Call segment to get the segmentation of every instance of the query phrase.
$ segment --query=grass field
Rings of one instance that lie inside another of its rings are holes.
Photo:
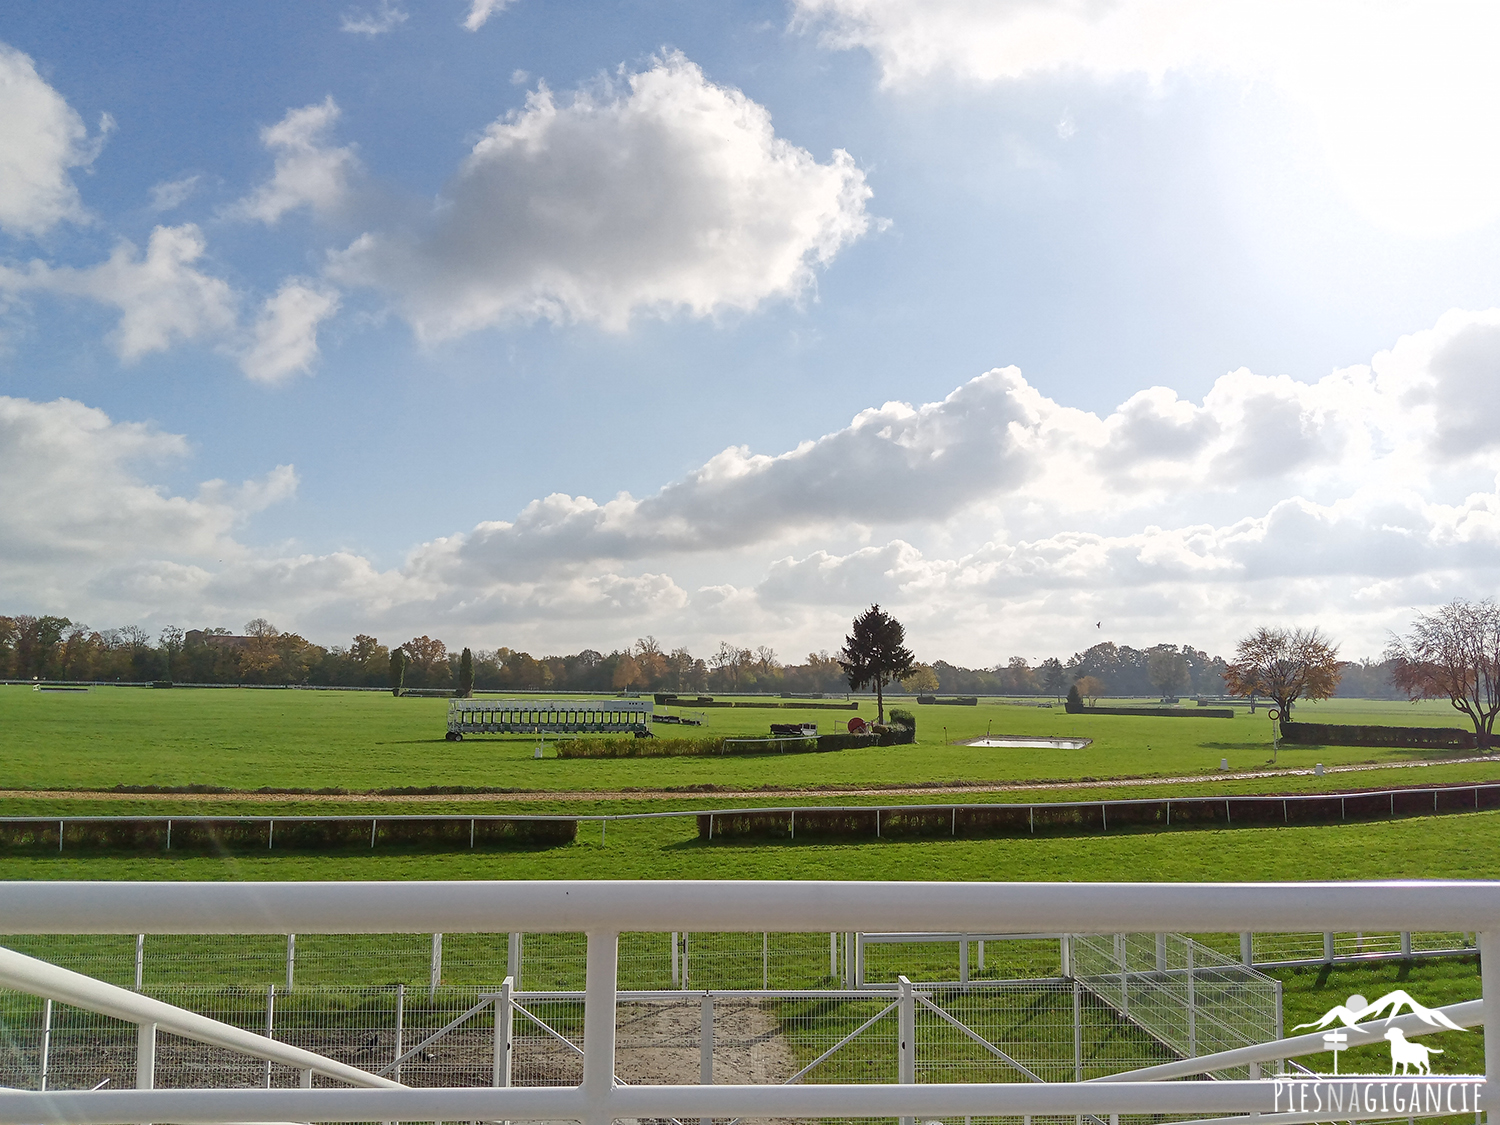
[[[1219,719],[1070,715],[1055,709],[987,702],[975,707],[921,706],[902,700],[918,716],[917,744],[814,755],[662,760],[532,760],[535,737],[470,738],[460,743],[444,743],[446,701],[352,692],[96,688],[87,693],[44,693],[0,686],[0,789],[100,789],[123,785],[321,788],[361,791],[408,786],[462,786],[534,791],[593,791],[632,788],[882,786],[956,781],[969,783],[1212,774],[1225,759],[1232,771],[1264,767],[1271,759],[1271,725],[1262,713]],[[1460,717],[1447,705],[1335,700],[1299,708],[1298,717],[1336,722],[1452,726]],[[709,709],[707,734],[764,735],[770,722],[815,721],[825,731],[848,720],[845,712],[790,709]],[[1303,768],[1322,763],[1397,762],[1439,757],[1429,750],[1296,747],[1281,750],[1277,765]],[[1084,736],[1094,743],[1082,750],[978,748],[955,744],[986,734]]]

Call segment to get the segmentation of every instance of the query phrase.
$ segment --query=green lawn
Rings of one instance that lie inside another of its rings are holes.
[[[1068,715],[1061,709],[988,702],[976,707],[908,705],[918,716],[917,744],[818,754],[700,759],[598,760],[533,760],[534,737],[444,740],[446,701],[357,692],[99,688],[83,693],[44,693],[0,686],[0,789],[109,788],[119,785],[327,788],[361,791],[408,786],[463,786],[536,791],[909,785],[958,781],[971,783],[1213,774],[1225,759],[1232,771],[1264,767],[1271,758],[1270,725],[1263,712],[1219,719]],[[1336,700],[1299,708],[1298,718],[1453,726],[1458,716],[1446,705]],[[736,709],[709,709],[706,731],[712,734],[765,734],[771,721],[810,720],[827,732],[850,717],[838,711]],[[1283,767],[1407,761],[1438,756],[1418,749],[1284,748],[1277,762]],[[987,734],[1084,736],[1095,741],[1083,750],[977,748],[954,744]]]

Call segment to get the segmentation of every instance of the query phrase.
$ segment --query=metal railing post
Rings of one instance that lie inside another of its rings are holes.
[[[394,1059],[401,1059],[403,1052],[404,1010],[404,1003],[405,987],[404,983],[398,983],[396,997]],[[397,1062],[392,1076],[397,1083],[401,1081],[401,1065]]]
[[[674,931],[670,934],[671,942],[671,954],[670,958],[671,972],[671,979],[673,987],[680,987],[680,969],[679,960],[678,933]]]
[[[582,1089],[587,1106],[581,1125],[611,1125],[609,1104],[614,1082],[615,1043],[618,968],[617,961],[619,934],[612,931],[589,931],[587,937],[584,1019],[584,1049]]]
[[[1333,932],[1324,932],[1323,936],[1324,942],[1324,950],[1323,959],[1326,964],[1333,964],[1335,957],[1335,944]]]
[[[1401,934],[1401,953],[1404,958],[1410,958],[1412,955],[1412,940],[1410,931],[1403,931]]]
[[[38,1089],[42,1091],[46,1091],[49,1074],[50,1044],[52,1032],[53,1003],[51,999],[44,1000],[39,1066],[40,1071]]]
[[[762,986],[763,990],[769,990],[769,932],[763,931],[762,936],[763,940],[762,945]]]
[[[1500,931],[1482,931],[1476,935],[1481,965],[1481,986],[1486,1034],[1484,1039],[1486,1091],[1500,1089],[1500,1034],[1491,1034],[1491,1028],[1500,1028]],[[1486,1105],[1486,1122],[1493,1122],[1497,1119],[1494,1111],[1488,1107],[1489,1099],[1487,1095],[1483,1099]]]
[[[275,985],[268,985],[266,999],[266,1013],[265,1034],[266,1038],[273,1038],[274,1026],[274,1007]],[[268,1089],[272,1087],[272,1062],[267,1058],[265,1065],[264,1087]]]
[[[1168,967],[1167,948],[1167,934],[1159,932],[1155,934],[1155,966],[1157,972],[1166,972]]]
[[[148,1090],[154,1088],[154,1072],[155,1066],[157,1025],[153,1023],[143,1023],[138,1025],[136,1064],[136,1078],[135,1085],[137,1089]]]
[[[144,949],[145,934],[137,934],[135,946],[134,977],[134,989],[139,992],[143,987]]]
[[[507,950],[507,964],[506,975],[514,981],[515,988],[520,989],[522,980],[521,968],[523,941],[523,935],[518,932],[513,932],[508,935]]]
[[[714,1001],[711,993],[705,992],[701,1000],[700,1017],[700,1085],[710,1085],[714,1084]],[[712,1125],[712,1118],[700,1118],[700,1125]]]
[[[1185,937],[1186,957],[1187,1013],[1188,1057],[1197,1057],[1196,1002],[1195,977],[1193,940]]]
[[[838,964],[838,935],[834,932],[830,932],[829,937],[830,942],[829,951],[830,960],[829,977],[835,980],[839,979]]]
[[[969,985],[969,939],[967,934],[962,934],[960,938],[959,949],[959,980],[961,985],[965,986]]]
[[[496,1087],[509,1087],[512,1082],[513,997],[514,979],[508,976],[502,983],[500,991],[494,1002],[494,1033],[492,1085]]]
[[[898,978],[899,992],[898,1019],[898,1069],[897,1082],[901,1084],[915,1084],[915,1002],[912,984],[904,974]],[[911,1117],[902,1117],[899,1125],[914,1125],[915,1119]]]
[[[856,932],[855,936],[856,940],[854,974],[856,988],[864,988],[865,980],[865,945],[863,932]]]
[[[985,970],[985,940],[980,938],[977,942],[977,970],[982,974]]]
[[[286,958],[286,974],[285,987],[288,992],[293,991],[294,981],[296,950],[296,937],[295,933],[289,933],[287,937]]]
[[[1253,967],[1253,934],[1249,932],[1241,932],[1240,938],[1241,963],[1247,967]]]
[[[1074,1058],[1074,1082],[1082,1082],[1082,1007],[1081,984],[1075,977],[1073,981],[1073,1036]]]
[[[436,932],[432,934],[430,971],[429,1002],[433,998],[441,980],[442,970],[442,933]]]
[[[1069,978],[1073,977],[1072,964],[1072,940],[1070,934],[1062,934],[1060,938],[1060,977]]]

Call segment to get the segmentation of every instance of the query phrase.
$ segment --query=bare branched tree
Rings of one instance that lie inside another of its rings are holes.
[[[1485,751],[1491,744],[1495,720],[1500,711],[1500,609],[1491,598],[1476,602],[1456,600],[1429,614],[1419,615],[1407,636],[1394,636],[1386,654],[1394,663],[1393,681],[1413,699],[1445,698],[1473,723],[1478,747]]]

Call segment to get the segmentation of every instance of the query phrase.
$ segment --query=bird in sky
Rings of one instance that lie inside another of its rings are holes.
[[[1096,628],[1102,629],[1102,621],[1098,622],[1096,622]]]

